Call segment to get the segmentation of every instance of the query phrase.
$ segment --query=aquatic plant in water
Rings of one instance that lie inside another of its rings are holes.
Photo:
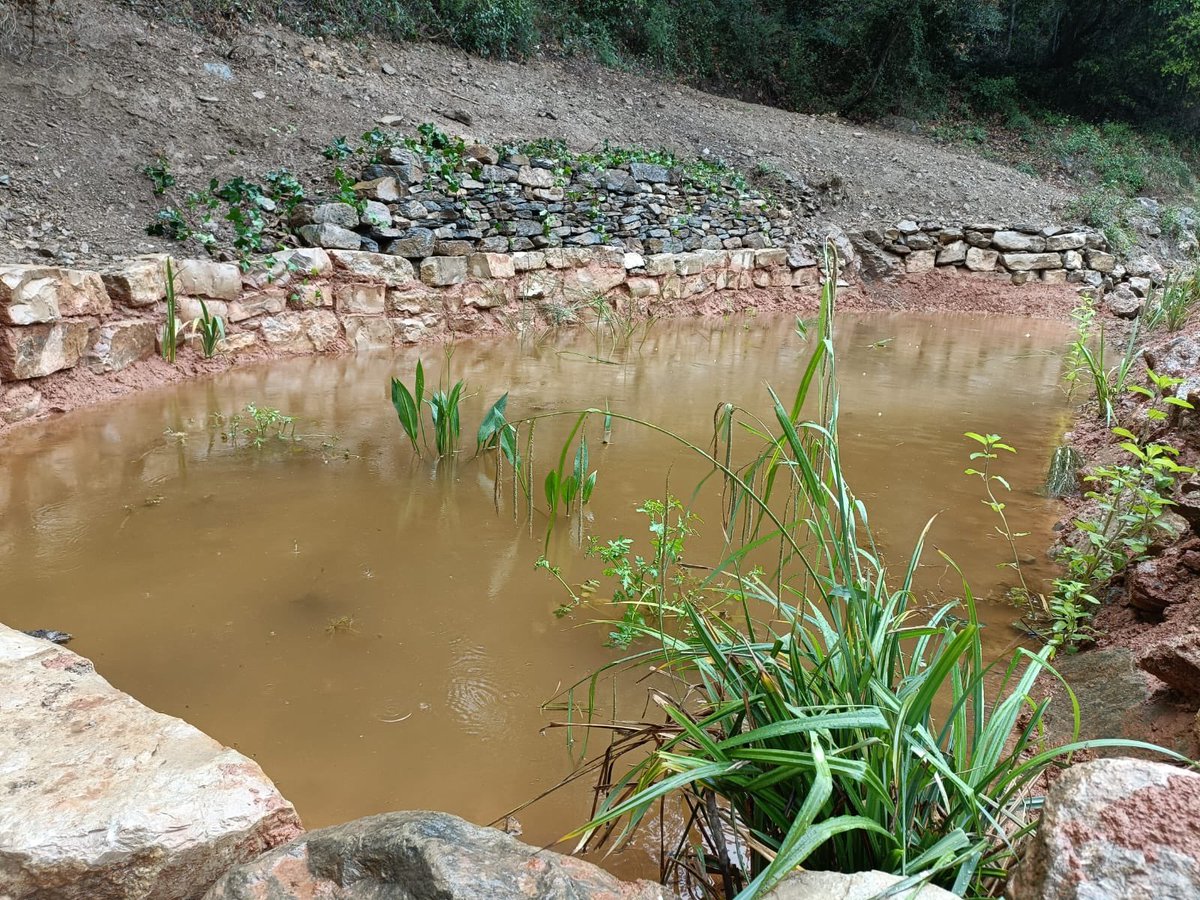
[[[689,841],[703,862],[692,871],[719,870],[725,896],[757,896],[797,866],[846,871],[880,869],[905,876],[908,884],[935,882],[966,896],[997,893],[1021,839],[1037,826],[1038,781],[1046,769],[1082,749],[1110,746],[1156,748],[1124,740],[1077,741],[1047,749],[1040,741],[1047,705],[1034,694],[1037,678],[1051,669],[1052,648],[1018,650],[995,662],[985,661],[975,597],[964,580],[960,600],[932,610],[917,606],[914,577],[924,551],[925,532],[916,537],[909,563],[892,573],[876,550],[865,506],[852,493],[842,470],[832,332],[835,292],[832,277],[825,287],[812,355],[789,407],[771,390],[773,425],[752,418],[730,403],[717,408],[717,432],[709,449],[644,421],[612,413],[612,417],[666,435],[707,462],[713,472],[703,483],[722,494],[724,550],[710,565],[679,567],[682,546],[652,555],[661,565],[627,583],[630,545],[603,544],[618,607],[637,610],[637,618],[619,614],[614,623],[635,649],[572,686],[560,697],[570,735],[600,727],[610,743],[573,777],[597,776],[597,803],[593,819],[573,834],[582,848],[625,844],[668,801],[682,805],[686,826],[676,846],[665,848],[664,877],[681,865]],[[663,715],[662,723],[648,723],[641,708],[600,723],[596,700],[602,678],[630,668],[649,673],[650,698]],[[732,461],[732,435],[746,430],[762,442],[749,464]],[[656,519],[660,542],[670,501]],[[1068,691],[1077,735],[1080,709]],[[573,590],[570,607],[591,601]]]

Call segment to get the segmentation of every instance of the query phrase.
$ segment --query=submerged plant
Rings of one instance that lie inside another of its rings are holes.
[[[835,273],[825,287],[812,357],[789,407],[771,390],[772,425],[756,420],[729,404],[719,407],[712,451],[646,422],[611,414],[663,434],[706,461],[714,475],[703,483],[722,491],[724,550],[709,566],[688,566],[694,576],[673,580],[662,565],[646,570],[630,563],[624,540],[603,546],[618,605],[636,608],[641,620],[617,617],[639,649],[587,677],[563,694],[570,729],[594,727],[599,678],[627,667],[650,672],[651,699],[664,716],[662,724],[647,723],[641,711],[601,725],[611,744],[579,772],[597,774],[599,796],[594,818],[577,832],[582,848],[627,841],[667,799],[681,803],[686,827],[666,862],[669,876],[689,841],[700,840],[704,864],[721,873],[725,896],[758,896],[797,866],[853,872],[878,868],[905,876],[909,885],[935,881],[961,894],[988,895],[997,891],[1021,839],[1036,827],[1037,781],[1048,766],[1087,746],[1148,746],[1116,740],[1076,742],[1050,750],[1038,744],[1047,705],[1035,699],[1035,681],[1049,666],[1051,647],[986,663],[974,594],[964,582],[961,600],[930,612],[914,604],[924,532],[894,582],[872,539],[865,506],[853,495],[842,470],[832,336]],[[723,429],[754,433],[763,443],[748,465],[735,466]]]
[[[422,361],[418,360],[412,389],[395,376],[390,380],[390,399],[401,426],[418,457],[429,446],[422,410],[428,405],[435,453],[438,458],[450,456],[458,451],[461,434],[461,405],[467,387],[462,379],[451,384],[449,374],[452,351],[447,353],[440,386],[426,396],[425,368]],[[476,454],[496,446],[500,447],[511,465],[519,467],[519,455],[516,448],[516,434],[504,416],[508,398],[507,391],[485,414],[478,433]]]

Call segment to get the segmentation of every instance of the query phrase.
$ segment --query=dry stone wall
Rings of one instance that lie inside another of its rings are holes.
[[[1107,290],[1112,313],[1133,316],[1164,273],[1152,259],[1118,261],[1100,233],[1079,228],[905,223],[849,237],[834,227],[817,238],[793,239],[787,247],[712,247],[680,252],[645,253],[631,248],[668,246],[656,238],[629,238],[620,245],[561,246],[493,252],[490,234],[470,240],[444,232],[398,252],[397,242],[412,241],[415,224],[389,244],[390,254],[363,250],[366,233],[379,234],[382,226],[357,224],[353,248],[301,247],[275,253],[244,273],[236,264],[192,259],[176,260],[177,326],[185,342],[197,342],[186,325],[201,315],[201,303],[226,322],[227,333],[216,349],[219,355],[305,354],[346,349],[375,350],[419,342],[433,336],[569,323],[596,297],[658,318],[701,308],[723,294],[735,295],[742,306],[763,301],[757,290],[800,304],[815,295],[822,278],[821,245],[828,240],[838,250],[846,280],[916,276],[935,269],[960,269],[1012,280],[1078,285],[1081,290]],[[41,413],[41,380],[65,371],[82,370],[103,379],[156,355],[166,312],[165,255],[134,258],[102,272],[31,265],[0,266],[0,428]],[[314,227],[344,227],[325,220]],[[720,241],[746,242],[745,235]],[[736,308],[729,298],[719,308]]]
[[[454,173],[427,173],[428,159],[407,147],[390,147],[362,171],[363,180],[352,187],[360,205],[343,202],[304,204],[294,210],[289,224],[304,243],[329,249],[369,250],[418,260],[429,256],[464,257],[474,252],[509,253],[560,247],[613,246],[650,255],[701,250],[757,249],[788,244],[792,236],[791,211],[746,186],[737,176],[705,170],[703,177],[685,167],[633,161],[611,168],[565,166],[561,160],[513,154],[502,157],[492,146],[468,146]]]

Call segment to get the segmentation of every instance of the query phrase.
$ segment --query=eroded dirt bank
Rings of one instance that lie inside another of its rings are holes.
[[[171,161],[182,182],[205,184],[209,177],[254,177],[284,165],[308,183],[323,183],[329,169],[319,152],[337,135],[358,136],[384,116],[395,116],[391,127],[410,132],[423,121],[491,143],[513,139],[560,138],[579,151],[612,144],[664,147],[686,157],[717,159],[751,173],[758,165],[795,174],[810,187],[824,219],[851,228],[900,218],[1059,222],[1069,196],[1060,189],[1007,167],[915,137],[731,100],[657,80],[588,65],[538,61],[522,64],[491,62],[433,46],[312,41],[281,28],[249,28],[227,40],[143,19],[122,3],[76,0],[54,4],[55,19],[42,24],[37,52],[28,58],[15,34],[0,42],[0,103],[7,121],[0,147],[0,211],[0,262],[46,258],[78,265],[98,256],[133,255],[167,248],[144,234],[159,204],[139,172],[161,154]]]

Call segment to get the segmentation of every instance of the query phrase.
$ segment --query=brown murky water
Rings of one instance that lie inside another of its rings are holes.
[[[599,629],[551,615],[564,598],[546,574],[533,569],[543,541],[493,509],[492,467],[467,460],[439,467],[414,459],[384,393],[390,374],[410,375],[416,352],[391,355],[291,360],[143,395],[11,435],[0,449],[0,621],[18,628],[66,629],[107,679],[152,707],[177,715],[258,760],[312,828],[393,808],[438,808],[485,823],[549,786],[571,769],[561,731],[540,732],[559,715],[540,708],[559,688],[613,657]],[[1022,451],[1005,468],[1014,488],[1009,512],[1015,529],[1032,532],[1024,551],[1042,560],[1056,508],[1035,493],[1068,413],[1058,382],[1063,325],[1002,318],[873,315],[839,322],[843,448],[852,484],[867,503],[885,554],[903,556],[930,515],[939,514],[930,542],[958,560],[980,595],[1000,596],[1004,553],[975,483],[964,476],[967,430],[998,432]],[[716,403],[725,399],[765,411],[766,383],[788,396],[808,355],[787,318],[761,317],[742,321],[661,323],[621,366],[595,363],[590,336],[570,333],[540,346],[462,343],[453,357],[454,370],[475,391],[464,408],[464,446],[471,445],[480,413],[502,390],[511,389],[510,416],[602,404],[655,421],[706,444]],[[618,424],[610,447],[592,446],[601,473],[586,531],[599,537],[646,536],[636,503],[671,488],[687,494],[700,468],[663,440]],[[299,433],[334,435],[350,456],[320,451],[321,437],[307,438],[304,451],[223,444],[208,419],[254,402],[296,415]],[[522,812],[526,840],[546,843],[588,816],[583,786]],[[997,602],[986,608],[988,648],[997,653],[1016,642],[1013,609]],[[575,581],[592,574],[564,528],[556,533],[551,555]],[[956,582],[931,552],[921,581],[953,597]],[[340,617],[351,617],[353,631],[330,631]],[[441,368],[436,349],[424,353],[433,374]]]

